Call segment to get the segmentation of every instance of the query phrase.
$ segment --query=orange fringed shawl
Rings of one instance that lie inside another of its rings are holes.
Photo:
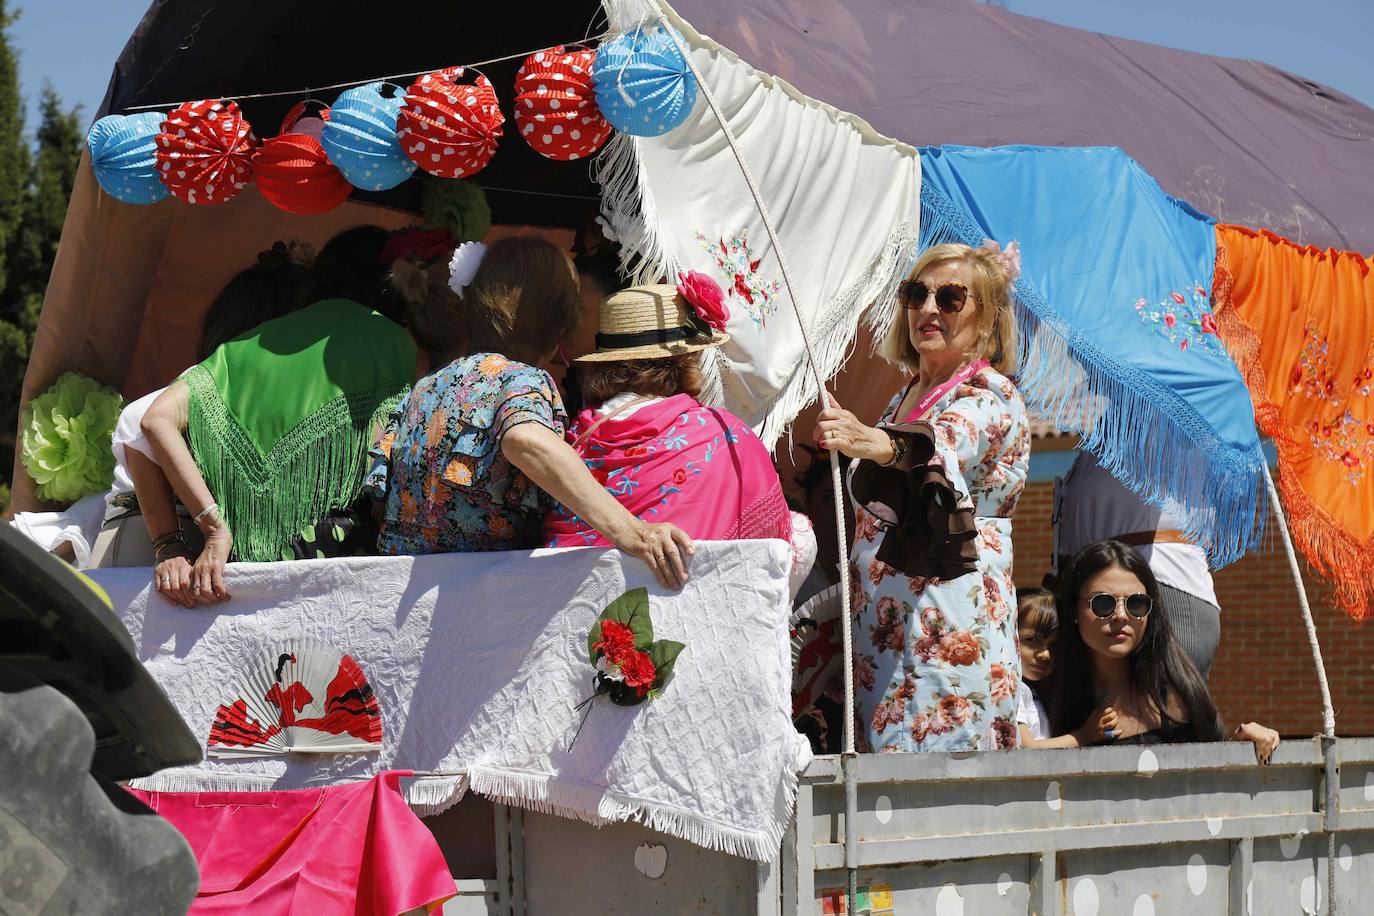
[[[1358,620],[1374,614],[1374,271],[1374,262],[1357,254],[1298,246],[1270,232],[1219,224],[1214,294],[1218,330],[1246,380],[1260,430],[1275,441],[1279,456],[1281,493],[1297,546],[1316,568],[1334,580],[1337,605]]]

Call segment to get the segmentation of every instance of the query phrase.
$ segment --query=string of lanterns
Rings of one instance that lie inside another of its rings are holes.
[[[496,155],[506,127],[493,83],[475,69],[456,66],[420,75],[406,88],[378,80],[348,89],[317,116],[308,116],[305,101],[290,109],[276,136],[260,141],[234,100],[216,99],[184,102],[165,114],[153,112],[106,116],[93,124],[87,140],[97,181],[108,195],[127,204],[150,205],[172,196],[192,205],[210,205],[230,200],[254,180],[265,198],[281,209],[298,214],[321,214],[343,203],[355,187],[375,192],[394,188],[418,170],[443,178],[464,179],[484,169]],[[637,136],[658,136],[674,129],[689,117],[697,95],[695,79],[666,26],[641,26],[602,42],[598,48],[555,46],[528,55],[515,78],[514,117],[517,132],[534,151],[551,160],[572,161],[592,156],[615,130]]]

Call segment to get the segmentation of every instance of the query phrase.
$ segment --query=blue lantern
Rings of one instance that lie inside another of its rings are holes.
[[[321,142],[329,159],[340,171],[349,183],[364,190],[379,191],[390,189],[405,181],[416,169],[416,165],[406,154],[397,138],[397,115],[406,102],[402,91],[390,98],[382,96],[383,83],[378,81],[351,89],[341,94],[332,107],[321,137]]]
[[[112,197],[125,203],[143,205],[154,204],[168,197],[170,192],[160,180],[157,172],[155,139],[161,131],[165,113],[145,112],[128,115],[109,115],[94,123],[88,135],[88,144],[94,172],[100,187]]]
[[[697,84],[688,64],[674,40],[674,33],[661,26],[641,26],[600,45],[593,67],[592,76],[597,104],[606,120],[620,132],[646,137],[662,135],[678,126],[688,117],[696,100]]]

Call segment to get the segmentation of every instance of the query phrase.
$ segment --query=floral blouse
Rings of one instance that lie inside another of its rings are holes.
[[[500,445],[505,434],[520,423],[537,422],[562,436],[568,421],[554,382],[546,372],[495,353],[477,353],[460,358],[416,382],[389,421],[373,454],[374,463],[364,486],[376,497],[386,501],[377,548],[381,554],[398,555],[533,548],[540,543],[542,520],[552,501],[503,456]]]

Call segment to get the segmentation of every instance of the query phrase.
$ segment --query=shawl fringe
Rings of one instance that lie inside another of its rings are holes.
[[[1214,568],[1231,563],[1262,542],[1267,511],[1262,451],[1238,449],[1221,441],[1184,401],[1143,373],[1104,354],[1053,310],[1025,274],[1013,287],[1019,335],[1020,369],[1016,381],[1027,402],[1057,427],[1075,432],[1110,472],[1149,502],[1160,507],[1170,498],[1182,507],[1185,534],[1205,548]],[[959,242],[977,248],[985,236],[972,217],[930,182],[921,183],[921,248],[944,242]]]
[[[358,497],[369,460],[368,451],[375,426],[398,404],[403,391],[377,390],[341,395],[321,406],[286,433],[264,456],[233,417],[206,369],[195,365],[181,377],[188,387],[188,438],[198,466],[234,538],[233,555],[238,560],[268,562],[282,559],[282,552],[305,526],[313,523],[332,510],[345,508]]]
[[[1338,523],[1302,488],[1299,475],[1291,470],[1312,459],[1311,448],[1302,434],[1284,422],[1280,408],[1269,398],[1267,376],[1260,360],[1260,338],[1251,325],[1241,316],[1233,300],[1234,276],[1230,271],[1229,250],[1218,237],[1213,297],[1218,334],[1236,363],[1250,393],[1259,429],[1275,443],[1280,471],[1277,483],[1296,547],[1319,573],[1333,582],[1335,603],[1352,619],[1363,620],[1374,614],[1374,543],[1362,544]]]

